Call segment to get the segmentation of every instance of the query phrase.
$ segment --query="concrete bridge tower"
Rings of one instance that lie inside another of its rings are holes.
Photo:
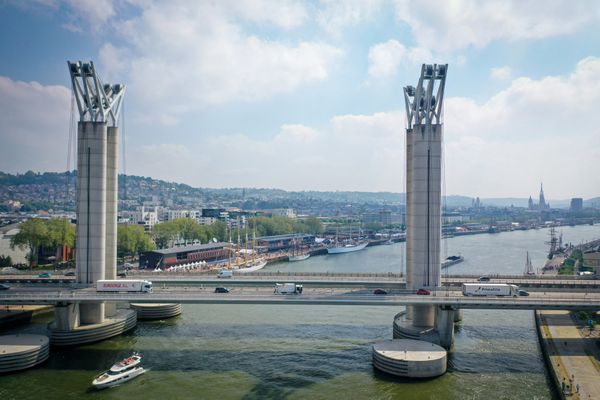
[[[406,207],[407,219],[406,248],[406,280],[408,289],[427,289],[436,292],[441,286],[441,203],[443,123],[443,98],[448,64],[422,64],[420,77],[416,87],[408,86],[404,88],[407,121],[406,134]],[[446,370],[446,352],[444,347],[449,348],[453,341],[454,310],[443,310],[433,305],[406,306],[406,313],[399,313],[394,320],[394,340],[376,344],[373,349],[373,362],[375,367],[391,374],[407,377],[430,377],[443,374]]]
[[[103,84],[100,79],[92,62],[68,62],[73,92],[79,112],[78,132],[76,209],[77,217],[76,268],[77,282],[83,284],[94,284],[100,279],[116,279],[116,266],[118,167],[118,118],[126,87],[121,84]],[[122,329],[135,326],[135,312],[127,311],[118,316],[115,305],[102,302],[66,304],[56,306],[56,317],[52,338],[54,344],[75,344],[102,339],[122,333]],[[95,328],[86,327],[85,332],[78,329],[87,325],[96,325],[97,334],[92,333]]]

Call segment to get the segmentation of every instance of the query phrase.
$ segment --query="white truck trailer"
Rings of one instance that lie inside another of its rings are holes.
[[[285,283],[281,284],[276,282],[274,292],[276,294],[301,294],[303,290],[303,286],[292,283]]]
[[[97,292],[146,292],[150,293],[153,291],[152,286],[152,282],[145,280],[131,280],[121,279],[117,280],[97,280]]]
[[[517,285],[509,284],[501,284],[479,283],[463,283],[462,288],[463,295],[468,296],[515,296],[515,297],[519,295],[519,289]]]

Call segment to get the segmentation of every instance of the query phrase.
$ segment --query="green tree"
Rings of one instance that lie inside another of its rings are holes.
[[[58,264],[60,254],[59,249],[64,246],[74,247],[76,234],[75,226],[65,219],[52,219],[45,222],[48,230],[50,244],[56,249],[56,256],[55,263]]]
[[[170,247],[173,242],[178,236],[178,226],[171,221],[167,221],[154,226],[152,232],[152,236],[155,243],[158,248],[165,248]]]
[[[37,261],[38,249],[43,246],[47,246],[52,244],[47,224],[44,220],[37,218],[33,218],[22,223],[19,227],[19,232],[14,236],[11,239],[10,247],[13,249],[17,247],[23,250],[28,249],[30,253],[28,257],[30,265],[30,269]]]
[[[138,225],[118,225],[117,234],[117,255],[120,257],[129,256],[140,252],[152,250],[155,246],[150,237],[145,232],[143,227]]]
[[[12,260],[10,256],[8,256],[0,255],[0,268],[4,267],[8,267],[12,266]]]
[[[323,225],[319,219],[315,217],[308,217],[302,222],[303,226],[304,229],[299,229],[299,231],[301,230],[307,233],[309,233],[317,236],[323,233],[324,229]]]

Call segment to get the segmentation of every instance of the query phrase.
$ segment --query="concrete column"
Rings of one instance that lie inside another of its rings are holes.
[[[414,224],[413,220],[412,207],[413,202],[412,197],[413,190],[412,185],[413,179],[412,175],[413,171],[412,166],[412,146],[413,130],[407,130],[406,137],[406,201],[405,220],[407,231],[405,243],[406,263],[406,289],[414,289],[413,280],[413,264],[412,241],[412,237],[408,235],[408,227]],[[406,306],[406,320],[412,320],[413,316],[413,306]]]
[[[106,184],[106,240],[105,263],[105,279],[116,279],[117,265],[117,222],[118,200],[118,127],[107,127],[107,161]],[[116,313],[116,303],[111,302],[107,302],[105,307],[106,317],[113,317]]]
[[[67,331],[72,330],[78,326],[80,322],[79,319],[79,309],[78,304],[60,304],[55,306],[54,311],[55,315],[54,324],[55,325],[54,329],[59,330]]]
[[[410,208],[411,212],[411,222],[407,230],[407,238],[410,237],[411,245],[410,251],[412,264],[412,282],[413,288],[438,288],[441,284],[441,138],[441,125],[416,125],[412,137],[412,160],[411,187],[412,191]]]
[[[106,218],[106,200],[107,124],[98,122],[78,122],[78,157],[77,164],[78,168],[77,187],[77,243],[76,247],[77,255],[76,263],[77,279],[78,283],[93,284],[97,281],[105,278]],[[80,323],[102,323],[104,316],[104,303],[80,305]]]
[[[442,125],[422,125],[418,124],[411,130],[407,130],[406,166],[407,170],[407,236],[406,243],[407,265],[407,289],[429,288],[434,290],[441,286],[441,159]],[[435,306],[419,306],[407,307],[407,318],[412,319],[414,327],[434,327],[436,317]]]
[[[98,324],[104,322],[105,310],[105,305],[103,301],[98,303],[80,303],[79,307],[80,311],[80,324]]]
[[[78,282],[91,284],[105,277],[106,212],[106,156],[107,128],[105,123],[89,122],[79,122],[78,129],[78,163],[77,192],[77,255],[76,266]]]
[[[454,322],[456,310],[437,308],[436,325],[436,329],[439,335],[440,345],[448,350],[452,346],[454,334]]]

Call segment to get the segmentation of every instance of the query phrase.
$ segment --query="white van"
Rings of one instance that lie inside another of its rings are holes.
[[[231,278],[233,275],[233,271],[229,270],[221,270],[217,276],[219,278]]]

